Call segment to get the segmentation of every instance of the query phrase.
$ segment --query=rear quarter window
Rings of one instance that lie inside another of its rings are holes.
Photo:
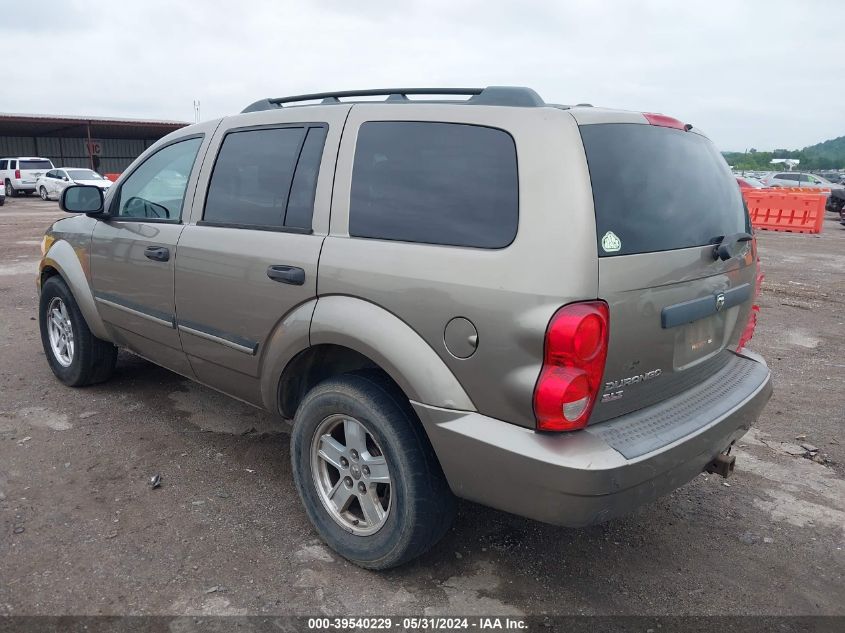
[[[485,248],[501,248],[510,244],[516,235],[518,220],[518,180],[515,144],[511,136],[502,130],[474,125],[431,122],[378,121],[364,123],[359,130],[353,168],[349,217],[349,231],[351,236],[433,244]]]
[[[692,132],[644,124],[596,124],[580,126],[590,173],[595,209],[599,257],[665,251],[714,244],[723,236],[744,231],[751,232],[740,190],[726,162],[708,139]]]

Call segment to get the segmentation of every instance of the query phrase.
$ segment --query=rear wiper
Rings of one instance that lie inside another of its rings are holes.
[[[740,245],[744,245],[744,243],[752,240],[753,236],[745,232],[741,232],[714,239],[713,241],[716,245],[713,252],[713,256],[714,260],[719,260],[726,261],[736,256],[741,250]]]

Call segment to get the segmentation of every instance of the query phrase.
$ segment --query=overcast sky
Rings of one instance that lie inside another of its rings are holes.
[[[723,150],[799,148],[845,134],[845,0],[624,1],[430,0],[195,1],[186,0],[46,1],[0,0],[0,37],[3,53],[0,112],[67,114],[194,120],[192,100],[200,99],[202,119],[235,113],[258,98],[310,92],[370,87],[524,85],[535,88],[547,102],[592,104],[670,114],[705,130]]]

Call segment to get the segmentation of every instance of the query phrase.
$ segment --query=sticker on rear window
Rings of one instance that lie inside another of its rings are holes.
[[[602,249],[606,252],[616,252],[620,250],[622,246],[622,243],[619,237],[610,230],[603,235],[601,242]]]

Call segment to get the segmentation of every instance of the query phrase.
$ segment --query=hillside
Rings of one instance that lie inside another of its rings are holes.
[[[753,148],[749,149],[748,153],[738,152],[722,152],[729,164],[738,169],[763,170],[771,169],[770,161],[774,158],[795,158],[800,160],[800,168],[809,170],[816,169],[845,169],[845,135],[798,150],[778,149],[771,152],[760,152]]]

